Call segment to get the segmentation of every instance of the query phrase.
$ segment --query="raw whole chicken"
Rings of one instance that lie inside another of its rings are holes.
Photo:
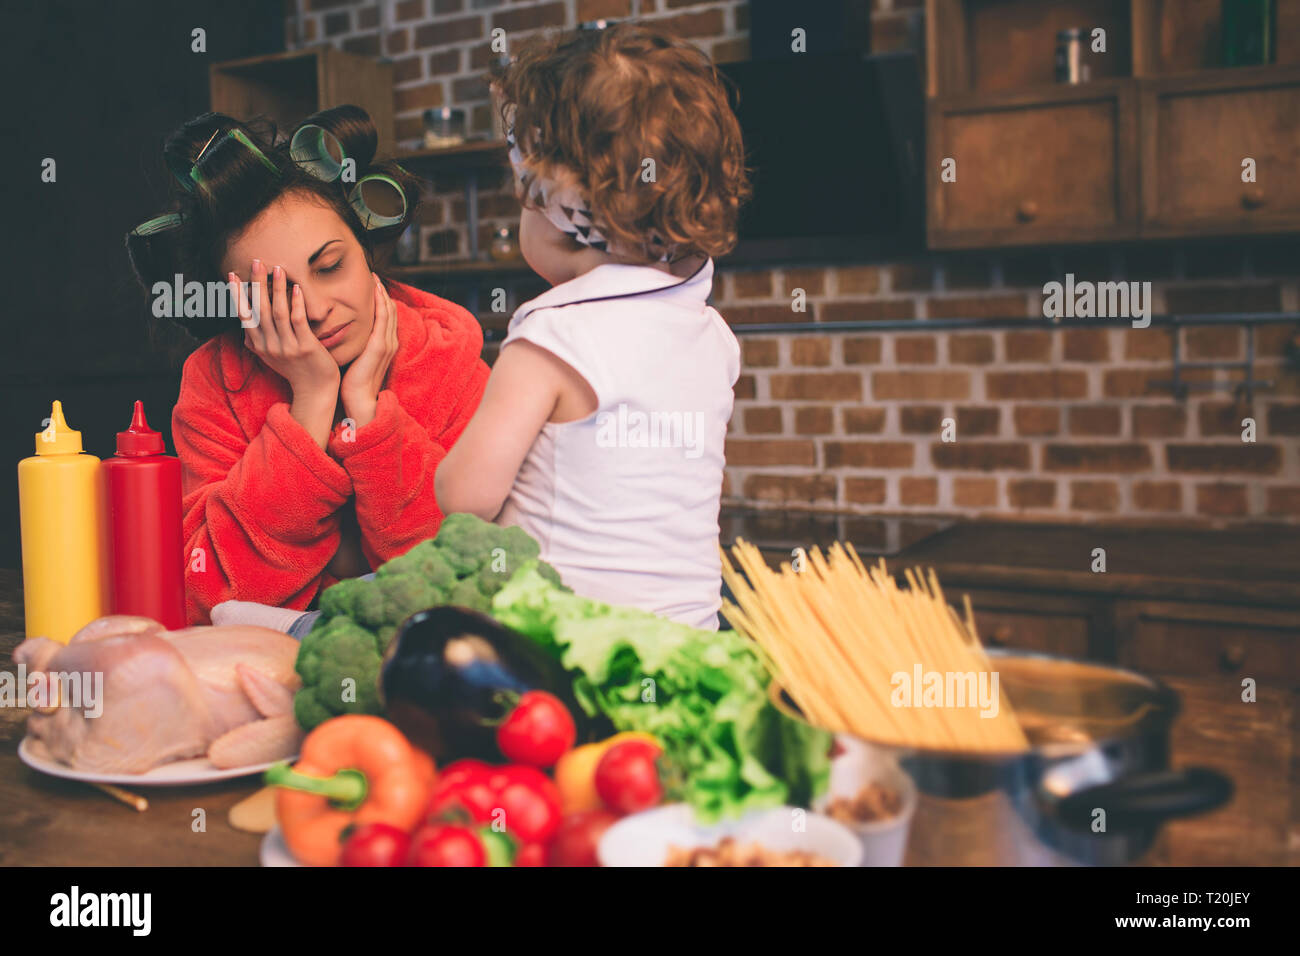
[[[293,716],[292,699],[301,682],[294,670],[299,643],[284,633],[257,626],[203,626],[167,631],[160,623],[144,617],[116,615],[96,619],[76,633],[66,645],[43,637],[26,640],[14,650],[14,661],[25,665],[28,673],[103,673],[101,714],[88,717],[82,708],[52,704],[35,710],[28,719],[28,735],[40,740],[55,759],[78,770],[102,773],[142,773],[164,763],[206,755],[217,768],[233,768],[282,759],[296,754],[303,734]]]

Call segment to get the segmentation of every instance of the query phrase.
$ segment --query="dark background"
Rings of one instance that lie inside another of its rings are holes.
[[[284,14],[278,1],[238,2],[207,0],[124,0],[120,2],[45,0],[36,4],[7,4],[0,29],[7,96],[4,108],[4,273],[3,343],[0,359],[0,568],[20,566],[17,461],[35,453],[35,437],[56,398],[62,401],[69,426],[82,432],[84,450],[101,458],[113,454],[116,432],[129,426],[133,400],[142,399],[151,426],[164,434],[171,454],[170,413],[177,397],[183,360],[198,343],[168,321],[152,318],[145,293],[130,272],[123,235],[164,209],[169,175],[160,159],[163,140],[182,121],[209,109],[208,70],[210,63],[284,50]],[[42,161],[49,156],[57,161],[57,182],[41,182]],[[191,30],[206,29],[207,52],[191,53]]]

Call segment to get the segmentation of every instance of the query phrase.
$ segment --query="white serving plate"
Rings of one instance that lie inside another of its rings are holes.
[[[278,761],[227,769],[218,769],[206,757],[201,757],[166,763],[140,774],[86,772],[75,769],[55,760],[41,741],[31,737],[25,737],[19,744],[18,755],[25,764],[35,770],[52,776],[84,782],[121,785],[131,787],[162,786],[194,786],[261,773]],[[296,756],[286,758],[291,761],[296,760]]]
[[[302,865],[293,857],[284,841],[281,829],[277,822],[264,836],[259,849],[259,862],[264,867],[301,867]]]
[[[792,826],[792,807],[782,807],[749,814],[739,819],[706,826],[696,823],[691,808],[685,804],[673,804],[629,816],[612,825],[605,833],[598,846],[597,854],[602,866],[662,867],[671,846],[683,847],[714,846],[725,836],[731,836],[743,843],[755,842],[771,850],[803,850],[827,857],[842,866],[860,866],[863,849],[858,837],[842,824],[816,812],[804,811],[804,830],[796,831]]]

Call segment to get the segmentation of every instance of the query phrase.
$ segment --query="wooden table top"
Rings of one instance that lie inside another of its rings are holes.
[[[934,566],[942,581],[964,586],[1009,587],[1057,592],[1096,593],[1156,600],[1207,601],[1300,608],[1300,528],[1243,528],[1230,531],[1091,525],[1041,525],[1024,523],[960,522],[908,547],[898,557],[899,563]],[[1093,551],[1098,548],[1105,549],[1106,573],[1092,572]]]
[[[1105,595],[1156,600],[1204,601],[1300,608],[1300,527],[1262,526],[1223,530],[1095,524],[1060,525],[997,521],[956,522],[918,516],[877,516],[732,509],[722,512],[722,536],[725,545],[740,535],[756,545],[773,564],[789,561],[792,547],[825,547],[837,540],[851,542],[867,561],[883,555],[892,571],[916,565],[934,567],[944,585]],[[1092,572],[1093,551],[1099,547],[1106,551],[1106,573]]]
[[[891,566],[918,564],[935,567],[948,586],[1041,588],[1054,591],[1107,591],[1118,594],[1300,607],[1300,529],[1221,532],[1081,526],[1049,526],[972,523],[922,528],[923,534],[890,528],[879,536]],[[51,777],[29,769],[16,756],[28,716],[25,708],[0,708],[0,865],[143,865],[256,866],[260,837],[230,828],[226,817],[231,806],[261,787],[256,777],[191,788],[137,788],[149,801],[149,810],[139,814],[90,785]],[[18,571],[0,568],[0,669],[12,671],[11,652],[24,637],[21,579]],[[807,521],[769,528],[772,518],[744,530],[754,543],[788,555],[788,542],[807,543]],[[1107,548],[1108,572],[1092,574],[1087,565],[1093,547]],[[205,811],[206,830],[197,830],[194,824],[197,809]],[[857,540],[836,527],[825,533]]]
[[[256,776],[199,787],[135,788],[150,801],[148,810],[139,813],[88,784],[51,777],[26,767],[16,753],[25,732],[26,708],[0,708],[0,866],[63,865],[256,866],[261,837],[232,829],[226,819],[230,807],[262,786]],[[24,638],[19,572],[0,568],[0,669],[12,671],[11,652]],[[204,828],[196,826],[198,809],[203,810]]]

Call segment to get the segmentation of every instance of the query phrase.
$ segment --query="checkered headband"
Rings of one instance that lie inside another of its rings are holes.
[[[627,258],[647,258],[660,262],[672,262],[674,247],[666,244],[660,235],[653,235],[643,251],[608,239],[599,231],[593,220],[590,204],[577,189],[535,176],[529,179],[523,165],[522,156],[512,125],[507,131],[506,139],[510,148],[509,157],[518,184],[542,211],[552,224],[581,244]],[[654,254],[665,249],[656,259]]]

